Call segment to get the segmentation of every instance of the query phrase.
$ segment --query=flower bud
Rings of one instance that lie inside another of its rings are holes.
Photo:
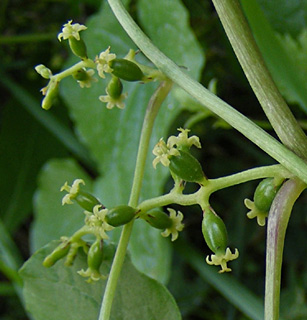
[[[42,76],[42,77],[46,79],[51,79],[49,78],[53,75],[52,74],[51,70],[42,64],[35,66],[35,68],[36,72]]]

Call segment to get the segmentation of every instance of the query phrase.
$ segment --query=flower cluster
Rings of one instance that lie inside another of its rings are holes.
[[[102,205],[95,205],[93,211],[94,212],[84,211],[86,217],[85,218],[85,225],[89,227],[92,232],[96,237],[97,238],[103,239],[107,239],[109,238],[107,234],[106,235],[106,231],[110,231],[114,228],[105,221],[105,218],[108,211],[108,209],[102,208]]]

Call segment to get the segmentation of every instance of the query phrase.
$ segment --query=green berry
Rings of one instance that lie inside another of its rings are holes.
[[[87,259],[88,267],[92,270],[99,271],[100,266],[103,260],[103,255],[104,257],[103,250],[103,244],[102,240],[96,240],[91,246],[88,252]]]
[[[180,178],[185,181],[190,182],[199,182],[204,178],[204,174],[201,166],[197,159],[188,152],[181,150],[180,155],[176,156],[172,156],[170,159],[170,163],[169,167],[172,172]]]
[[[202,223],[202,232],[205,240],[208,246],[214,253],[225,252],[227,245],[227,232],[226,227],[223,221],[212,209],[209,208],[204,211]]]
[[[82,39],[78,40],[74,37],[69,37],[69,45],[73,53],[74,54],[80,58],[83,59],[87,59],[87,51],[86,46],[83,40]]]
[[[75,198],[76,202],[84,209],[92,213],[94,206],[99,205],[101,204],[99,200],[95,197],[89,193],[80,190]]]
[[[111,98],[112,97],[114,99],[118,99],[121,95],[123,90],[123,86],[119,78],[114,76],[113,75],[110,81],[107,86],[107,92]]]
[[[144,75],[142,71],[137,64],[128,60],[124,59],[114,59],[110,61],[110,67],[113,69],[112,74],[119,78],[120,78],[127,81],[139,81],[143,79]]]
[[[126,224],[132,220],[135,216],[137,210],[129,206],[125,205],[121,205],[108,210],[108,211],[105,218],[106,222],[110,225],[114,227],[117,227]]]
[[[153,227],[159,229],[166,229],[172,226],[172,221],[170,217],[164,212],[158,209],[153,209],[153,210],[146,212],[146,213],[142,218],[146,221]]]
[[[280,187],[281,186],[276,186],[274,182],[274,178],[265,178],[267,179],[262,180],[257,187],[254,194],[254,203],[258,210],[262,212],[268,212],[270,209],[272,203]]]

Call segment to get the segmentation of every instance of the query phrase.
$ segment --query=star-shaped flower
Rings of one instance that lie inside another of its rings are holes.
[[[167,208],[170,214],[170,218],[172,221],[172,225],[160,234],[164,237],[168,237],[171,233],[171,241],[175,241],[178,237],[178,232],[183,230],[184,226],[184,225],[182,222],[183,218],[183,214],[179,211],[178,210],[178,215],[175,210],[170,208]]]
[[[107,49],[99,54],[99,57],[96,57],[95,62],[97,65],[97,67],[98,73],[101,78],[105,78],[104,72],[105,73],[110,73],[113,71],[111,67],[109,65],[110,61],[114,60],[116,57],[116,55],[112,53],[110,53],[110,45]]]
[[[64,40],[74,37],[77,41],[78,40],[79,42],[80,38],[79,32],[88,28],[86,26],[76,23],[72,24],[72,20],[69,20],[68,23],[64,24],[62,30],[62,32],[58,34],[58,40],[61,41],[63,37]]]
[[[249,199],[245,199],[244,202],[245,206],[251,210],[247,213],[247,217],[250,219],[257,218],[257,222],[259,226],[264,226],[266,222],[266,219],[268,215],[268,212],[264,212],[259,210],[256,206],[254,202]]]
[[[83,269],[79,271],[77,271],[78,274],[83,277],[88,278],[86,281],[86,282],[91,283],[94,281],[99,281],[101,279],[106,279],[107,277],[107,276],[100,274],[98,270],[93,269],[89,267],[85,270]]]
[[[188,129],[179,128],[178,131],[182,132],[177,135],[179,136],[170,136],[167,141],[167,144],[169,148],[171,148],[176,145],[179,149],[181,148],[185,148],[189,149],[192,145],[194,145],[198,148],[201,148],[201,145],[198,137],[194,135],[190,137],[188,137],[188,133],[191,131]]]
[[[90,70],[85,70],[84,79],[80,80],[77,80],[77,81],[81,88],[90,88],[92,83],[95,82],[99,81],[94,77],[93,76],[95,72],[93,69],[88,69]]]
[[[212,254],[211,257],[211,262],[208,255],[206,258],[206,262],[210,265],[220,265],[222,269],[218,272],[221,273],[233,271],[231,269],[227,267],[227,262],[230,261],[237,259],[239,255],[239,251],[236,249],[235,248],[235,253],[233,255],[228,247],[225,252],[226,253],[220,253]]]
[[[62,205],[68,204],[72,204],[73,203],[72,200],[76,198],[80,190],[80,184],[86,185],[83,179],[75,179],[71,187],[69,186],[67,182],[61,187],[60,191],[67,191],[68,193],[62,199]]]
[[[105,220],[106,215],[108,211],[108,209],[101,209],[103,205],[97,205],[93,207],[93,212],[86,211],[84,212],[86,216],[85,219],[85,224],[89,227],[90,227],[93,232],[97,238],[103,239],[107,239],[109,238],[106,232],[111,230],[115,228],[114,227],[108,224]]]
[[[179,156],[180,154],[180,152],[175,148],[171,147],[171,148],[167,145],[166,144],[162,137],[157,144],[155,146],[152,152],[156,157],[153,161],[153,167],[156,168],[156,166],[160,161],[164,166],[168,167],[170,163],[170,162],[169,158],[173,156]]]
[[[125,93],[121,94],[118,98],[114,98],[110,96],[107,89],[106,90],[107,95],[103,95],[99,96],[99,100],[102,102],[107,103],[106,107],[108,108],[106,109],[111,109],[115,106],[119,108],[120,109],[124,109],[125,105],[124,101],[127,96],[127,93]]]

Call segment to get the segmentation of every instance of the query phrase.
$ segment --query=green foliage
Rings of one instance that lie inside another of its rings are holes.
[[[27,261],[21,270],[20,273],[24,282],[24,291],[26,306],[36,320],[73,319],[77,320],[92,319],[97,319],[102,296],[106,281],[102,280],[96,283],[89,284],[77,274],[78,270],[86,268],[86,256],[79,253],[72,267],[65,267],[62,260],[55,264],[52,268],[46,268],[42,266],[42,262],[45,256],[59,243],[54,241],[38,251]],[[179,311],[172,297],[164,286],[152,279],[137,271],[128,258],[126,258],[120,279],[117,293],[115,297],[114,306],[111,316],[111,320],[148,319],[162,319],[177,320],[181,319]],[[100,267],[101,272],[105,274],[109,272],[112,259],[112,254],[108,254]],[[104,249],[114,253],[112,246]]]

